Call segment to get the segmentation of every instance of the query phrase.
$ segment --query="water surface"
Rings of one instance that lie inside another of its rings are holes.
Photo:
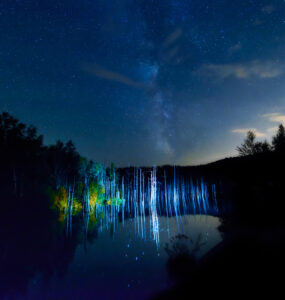
[[[26,295],[23,299],[145,299],[154,294],[171,286],[172,282],[169,276],[166,265],[168,257],[165,247],[167,243],[171,245],[181,233],[189,238],[184,241],[190,252],[196,247],[197,243],[201,245],[199,249],[195,249],[195,255],[199,258],[221,241],[221,236],[217,228],[220,224],[219,218],[205,215],[185,215],[178,218],[159,217],[159,227],[158,240],[154,238],[151,228],[150,216],[146,216],[145,223],[146,233],[143,237],[137,228],[135,219],[127,219],[124,223],[119,223],[114,231],[112,227],[99,230],[97,238],[91,241],[85,241],[79,244],[74,251],[74,255],[67,268],[66,272],[60,276],[57,272],[50,278],[43,278],[40,273],[30,280]]]

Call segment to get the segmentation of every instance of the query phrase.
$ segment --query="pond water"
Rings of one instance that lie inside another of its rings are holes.
[[[72,259],[69,262],[64,274],[54,273],[51,277],[43,276],[39,271],[29,281],[25,295],[18,296],[19,299],[144,299],[168,288],[172,285],[166,266],[168,255],[165,249],[167,242],[170,248],[178,236],[185,235],[184,241],[191,252],[195,250],[195,255],[199,258],[220,242],[222,238],[218,229],[220,222],[217,217],[205,215],[185,215],[178,218],[169,218],[162,216],[158,217],[159,225],[158,238],[154,238],[151,228],[150,216],[146,216],[145,223],[146,234],[142,236],[136,224],[136,219],[128,219],[118,224],[115,231],[111,227],[99,230],[97,237],[91,241],[86,240],[75,247]]]
[[[199,179],[173,177],[169,182],[157,181],[155,168],[150,173],[150,178],[146,179],[138,171],[133,181],[121,185],[121,190],[112,181],[105,185],[105,193],[109,192],[116,201],[110,201],[90,207],[89,189],[82,202],[83,206],[79,214],[72,209],[73,196],[68,198],[71,205],[59,214],[50,214],[48,210],[34,211],[27,207],[25,211],[19,209],[17,213],[5,214],[0,219],[0,299],[42,300],[95,299],[146,299],[174,285],[174,279],[170,271],[168,262],[178,255],[185,253],[199,259],[222,240],[220,232],[219,206],[217,201],[215,184]]]

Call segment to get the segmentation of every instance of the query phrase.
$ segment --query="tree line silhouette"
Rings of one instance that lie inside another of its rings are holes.
[[[119,174],[125,176],[124,171],[119,169],[117,174],[113,163],[110,168],[106,168],[100,164],[82,157],[77,151],[71,140],[66,143],[60,141],[48,146],[44,145],[42,136],[38,134],[35,127],[25,125],[9,114],[5,112],[0,115],[0,181],[2,198],[1,207],[24,209],[23,208],[47,211],[51,207],[50,198],[53,198],[53,205],[62,212],[67,208],[72,193],[74,193],[73,208],[81,208],[88,195],[88,209],[91,209],[97,203],[117,201],[111,182],[117,182]],[[280,191],[280,178],[276,174],[276,170],[284,160],[285,146],[285,127],[281,124],[272,139],[272,143],[256,141],[255,132],[249,131],[242,145],[237,148],[240,157],[225,159],[208,165],[195,167],[180,167],[181,176],[195,176],[196,173],[207,177],[208,173],[215,181],[217,177],[224,178],[226,182],[234,182],[239,188],[230,198],[247,198],[245,194],[240,197],[240,193],[247,187],[248,197],[257,197],[252,195],[254,186],[258,187],[254,191],[267,189],[261,193],[261,199],[271,197],[275,191]],[[169,168],[165,166],[160,168],[163,175]],[[224,186],[219,190],[224,190],[223,193],[228,190],[228,186]],[[110,194],[106,202],[106,191],[107,187]],[[248,199],[247,206],[253,201]],[[241,199],[235,202],[243,203]],[[226,203],[221,204],[226,208]]]
[[[66,239],[60,224],[50,217],[51,203],[46,191],[53,195],[57,209],[65,210],[69,187],[76,187],[77,193],[73,203],[88,194],[91,207],[105,192],[100,184],[102,176],[107,178],[111,183],[117,176],[114,165],[107,169],[101,165],[80,156],[72,142],[63,143],[59,141],[49,146],[44,145],[42,137],[33,126],[26,126],[8,113],[1,113],[0,118],[0,178],[1,196],[0,227],[9,229],[1,231],[0,246],[0,261],[3,271],[0,275],[0,296],[4,299],[8,289],[19,287],[24,290],[30,278],[39,271],[46,272],[45,276],[51,276],[55,270],[60,273],[64,273],[73,256],[77,244],[84,239],[74,225],[73,235],[76,239]],[[202,175],[216,183],[220,210],[223,223],[221,230],[225,236],[231,236],[233,231],[240,227],[254,230],[249,226],[254,226],[256,231],[263,227],[268,231],[269,225],[284,224],[284,177],[279,175],[279,171],[284,171],[285,159],[285,133],[284,126],[280,125],[270,144],[266,141],[258,142],[254,133],[249,131],[243,144],[237,148],[240,157],[225,159],[208,165],[193,167],[179,167],[180,174],[184,176]],[[200,287],[205,281],[205,274],[208,274],[207,283],[212,283],[214,288],[219,282],[216,271],[220,269],[219,275],[226,274],[223,278],[229,286],[233,285],[228,274],[234,274],[233,270],[239,270],[244,267],[254,270],[260,263],[263,252],[255,259],[259,244],[251,242],[253,236],[249,236],[250,242],[237,241],[230,250],[226,249],[213,255],[214,259],[205,262],[205,266],[194,265],[195,272],[191,273],[193,286]],[[165,166],[158,169],[162,177],[166,170],[168,175],[173,168]],[[279,249],[284,254],[285,244],[277,243],[272,252]],[[193,267],[193,261],[186,258],[187,265]],[[240,252],[244,249],[252,249],[249,258],[248,251]],[[96,230],[92,230],[92,238],[96,237]],[[267,268],[268,274],[272,274],[272,268]],[[231,211],[227,212],[225,207],[230,207]],[[278,229],[284,235],[284,228]],[[186,288],[180,291],[188,290],[188,281]],[[270,265],[272,260],[265,261]],[[254,275],[260,272],[258,268]],[[268,251],[270,244],[264,252]],[[264,277],[264,272],[259,273]],[[237,275],[233,280],[238,280]],[[169,267],[174,268],[173,264]]]
[[[81,208],[84,204],[88,205],[86,209],[91,210],[95,203],[102,203],[107,200],[110,201],[115,201],[115,191],[113,187],[118,180],[114,164],[109,168],[80,156],[71,140],[67,142],[57,141],[55,144],[47,146],[43,144],[43,136],[38,134],[35,126],[28,126],[22,123],[5,111],[0,116],[0,180],[2,199],[1,207],[23,209],[23,208],[47,211],[52,206],[61,212],[72,206],[73,210],[77,208]]]
[[[277,298],[283,286],[280,275],[285,265],[284,253],[285,249],[285,227],[284,212],[285,208],[284,195],[284,178],[283,174],[285,163],[285,133],[284,126],[280,125],[270,144],[266,141],[262,142],[257,142],[255,132],[249,131],[242,145],[236,148],[240,156],[225,159],[201,166],[185,168],[185,173],[198,174],[205,176],[212,180],[216,180],[221,225],[219,229],[223,237],[223,241],[199,260],[195,258],[189,246],[189,237],[179,235],[174,239],[170,240],[172,248],[166,244],[166,250],[169,256],[167,263],[167,269],[171,278],[175,279],[175,284],[170,289],[159,294],[152,298],[153,300],[164,299],[185,299],[185,295],[211,297],[218,287],[223,287],[218,293],[220,298],[227,299],[232,295],[233,291],[242,298],[246,296],[255,298],[269,294],[271,298]],[[199,241],[196,246],[200,246]]]
[[[77,192],[78,202],[74,201],[73,205],[79,202],[79,196],[85,195],[88,190],[83,188],[82,182],[87,178],[94,191],[94,180],[105,172],[107,176],[114,173],[114,166],[108,169],[103,168],[103,166],[80,156],[72,142],[64,143],[60,141],[48,146],[44,145],[42,136],[38,134],[35,127],[25,125],[9,114],[5,112],[0,115],[0,207],[0,264],[1,268],[0,277],[0,299],[15,299],[21,298],[27,288],[30,279],[40,272],[46,278],[52,277],[55,273],[61,276],[65,273],[69,264],[72,260],[77,245],[86,241],[80,226],[74,226],[72,240],[65,235],[65,227],[63,222],[59,222],[58,216],[61,215],[61,210],[65,208],[68,191],[67,187],[71,185],[81,186],[80,195]],[[87,241],[91,241],[97,236],[96,219],[89,218]]]
[[[239,156],[243,156],[252,155],[263,153],[268,153],[273,151],[278,152],[284,152],[285,150],[285,129],[284,127],[281,123],[278,128],[277,133],[273,136],[272,140],[272,144],[270,144],[265,140],[262,142],[256,141],[256,134],[252,131],[248,131],[245,139],[243,144],[242,145],[237,147],[237,150],[239,154]]]

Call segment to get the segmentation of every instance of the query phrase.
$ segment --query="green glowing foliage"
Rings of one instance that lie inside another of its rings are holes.
[[[89,185],[89,204],[91,208],[91,210],[94,210],[98,197],[98,189],[95,183],[93,182],[92,181]]]
[[[93,231],[97,226],[98,228],[98,220],[95,216],[95,214],[91,214],[89,218],[88,229],[88,231]]]
[[[61,211],[63,211],[68,208],[68,194],[66,190],[63,186],[60,186],[58,190],[56,191],[54,201],[54,205]]]
[[[78,201],[77,198],[75,198],[73,199],[72,210],[72,215],[76,215],[80,213],[81,212],[83,207],[81,202]]]
[[[113,205],[120,206],[122,205],[122,199],[120,198],[112,198],[111,201],[112,206]]]
[[[96,205],[102,205],[104,204],[105,196],[105,189],[102,185],[95,182],[91,182],[89,185],[89,204],[91,208],[91,210],[94,210]]]
[[[49,197],[51,204],[51,208],[54,209],[58,210],[59,212],[63,212],[68,206],[68,194],[66,190],[63,186],[61,186],[57,189],[59,190],[55,190],[50,187],[48,188],[47,193]]]
[[[64,218],[65,212],[66,210],[70,208],[68,204],[69,203],[68,198],[68,193],[65,187],[61,186],[56,190],[55,190],[50,187],[49,186],[47,192],[51,205],[51,209],[54,210],[58,211],[59,214],[62,215],[61,218]],[[82,204],[75,196],[72,202],[72,211],[73,215],[77,214],[82,211]]]
[[[60,222],[64,222],[69,215],[75,216],[81,214],[86,201],[88,201],[87,206],[89,210],[89,215],[90,219],[88,227],[95,228],[97,223],[94,213],[96,206],[112,205],[117,206],[121,206],[123,200],[120,198],[121,192],[116,185],[117,179],[114,163],[108,171],[108,176],[106,173],[106,169],[100,164],[96,164],[81,157],[80,162],[79,180],[67,188],[61,184],[57,189],[49,187],[48,194],[51,204],[51,208],[56,211]]]
[[[106,200],[108,199],[104,200],[103,204],[106,205],[113,205],[120,206],[122,205],[122,201],[124,201],[120,198],[109,198],[111,199]]]

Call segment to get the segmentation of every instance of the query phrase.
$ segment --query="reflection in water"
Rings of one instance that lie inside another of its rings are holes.
[[[136,235],[143,239],[152,238],[158,247],[160,243],[160,228],[159,216],[165,216],[167,225],[166,229],[168,233],[174,226],[170,224],[170,218],[174,218],[176,221],[175,225],[180,233],[181,221],[181,216],[189,214],[206,214],[217,215],[218,211],[215,184],[208,185],[202,178],[194,180],[191,177],[188,181],[183,178],[176,178],[174,168],[174,174],[173,181],[167,181],[165,175],[162,183],[157,180],[157,172],[155,167],[147,174],[143,173],[141,169],[135,169],[133,178],[126,182],[122,179],[121,189],[120,192],[117,186],[113,189],[118,191],[117,198],[121,200],[120,202],[112,201],[107,205],[95,205],[93,210],[89,210],[83,209],[83,226],[87,235],[89,226],[94,227],[94,222],[98,227],[98,231],[101,232],[110,228],[114,234],[120,222],[124,224],[126,219],[133,218]],[[65,219],[68,234],[72,232],[72,211],[67,211]],[[90,207],[90,205],[84,205],[84,207]],[[149,229],[147,229],[147,223],[149,223]],[[89,199],[87,196],[86,200],[88,203]],[[146,221],[146,216],[150,217]]]
[[[139,169],[135,170],[132,178],[121,178],[120,187],[106,188],[105,195],[112,194],[113,189],[119,193],[113,196],[114,201],[101,200],[99,205],[89,205],[92,200],[91,194],[85,189],[83,202],[73,198],[73,204],[82,203],[80,214],[74,213],[72,206],[65,206],[64,214],[58,219],[49,214],[40,214],[28,209],[13,216],[7,215],[0,219],[0,299],[125,299],[143,299],[170,285],[166,264],[169,257],[164,248],[178,235],[188,236],[188,250],[199,258],[220,241],[221,237],[218,231],[219,222],[216,198],[215,186],[206,182],[202,179],[187,179],[175,176],[171,178],[159,178],[155,168],[146,173]]]
[[[218,218],[205,215],[189,215],[180,217],[180,228],[177,227],[177,221],[175,217],[158,216],[159,223],[160,249],[153,241],[153,237],[144,239],[138,237],[139,232],[135,226],[136,219],[126,219],[124,224],[119,223],[116,229],[116,234],[112,234],[112,227],[102,231],[94,242],[88,243],[86,248],[82,243],[77,247],[64,279],[54,275],[47,281],[43,281],[38,277],[31,281],[27,294],[33,299],[146,299],[151,295],[165,289],[171,285],[166,266],[169,256],[163,247],[176,237],[179,232],[195,242],[189,242],[189,251],[195,251],[198,258],[204,255],[214,246],[222,240],[217,228],[220,223]],[[149,233],[152,226],[151,216],[145,216],[145,231]],[[197,252],[196,243],[199,239],[201,246]],[[169,232],[167,227],[172,228]],[[43,294],[46,298],[41,298]]]
[[[151,215],[146,215],[144,223],[145,233],[142,239],[141,230],[138,230],[137,218],[128,218],[123,222],[118,222],[115,227],[110,222],[108,227],[103,227],[105,216],[98,215],[97,220],[93,214],[89,219],[87,233],[82,228],[82,222],[74,218],[72,230],[72,236],[65,236],[63,224],[56,220],[42,220],[36,216],[30,222],[18,220],[5,227],[1,226],[0,255],[1,268],[0,273],[0,299],[23,299],[27,300],[66,299],[144,299],[170,285],[166,264],[168,256],[164,248],[177,234],[183,234],[194,241],[198,241],[199,235],[203,245],[196,254],[198,258],[202,256],[210,249],[222,240],[218,228],[220,223],[219,218],[205,215],[182,215],[178,218],[157,215],[158,223],[160,247],[154,242],[152,219]],[[195,244],[189,243],[190,251],[194,250]]]

